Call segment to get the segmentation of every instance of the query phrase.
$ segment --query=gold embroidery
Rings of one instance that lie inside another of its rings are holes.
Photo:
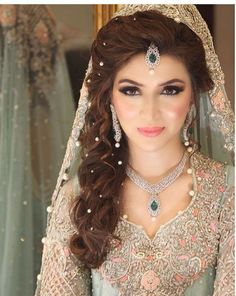
[[[122,243],[111,250],[106,260],[98,270],[101,274],[102,278],[117,288],[122,296],[129,295],[138,296],[157,295],[182,295],[185,289],[191,285],[195,280],[199,278],[208,267],[215,266],[217,257],[220,234],[219,224],[220,204],[225,185],[224,172],[224,165],[218,162],[211,160],[197,152],[193,157],[192,164],[198,191],[192,203],[182,213],[165,225],[163,225],[152,240],[146,236],[143,229],[123,219],[119,222],[115,233],[122,238]]]

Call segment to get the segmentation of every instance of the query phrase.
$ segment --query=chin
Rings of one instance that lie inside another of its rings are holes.
[[[155,142],[151,143],[147,141],[146,142],[142,141],[142,143],[133,143],[133,146],[135,146],[139,149],[144,151],[145,152],[154,152],[162,149],[163,147],[163,143],[158,142],[160,143]]]

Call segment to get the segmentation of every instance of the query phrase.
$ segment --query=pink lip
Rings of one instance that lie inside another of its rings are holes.
[[[155,137],[161,134],[164,129],[164,127],[141,127],[143,128],[138,128],[138,131],[143,135],[147,137]]]

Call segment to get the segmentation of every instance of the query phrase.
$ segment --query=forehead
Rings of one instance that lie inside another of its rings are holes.
[[[133,80],[143,82],[143,83],[147,82],[147,83],[155,80],[155,82],[162,82],[170,80],[176,78],[181,79],[185,81],[190,83],[190,76],[184,63],[172,56],[168,55],[161,55],[160,62],[156,67],[153,74],[149,74],[149,68],[145,61],[145,54],[141,53],[134,56],[122,67],[120,69],[117,73],[116,78],[115,76],[115,81],[125,78],[129,78]]]

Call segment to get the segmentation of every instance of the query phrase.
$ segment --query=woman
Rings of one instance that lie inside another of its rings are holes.
[[[212,154],[219,148],[209,144],[211,136],[220,129],[223,135],[218,141],[230,150],[233,133],[232,113],[227,98],[223,92],[222,73],[212,46],[208,29],[194,6],[190,5],[127,5],[105,26],[100,30],[92,47],[92,59],[81,95],[80,103],[63,165],[51,205],[47,234],[43,241],[45,246],[41,273],[38,277],[37,295],[233,295],[233,236],[232,167],[208,157],[197,150],[196,138],[202,145],[202,150]],[[204,123],[199,118],[199,113],[209,112],[210,98],[214,109],[214,113],[219,129],[214,129],[208,115],[207,141],[203,142]],[[189,135],[191,126],[195,135]],[[78,166],[79,154],[82,162]]]

